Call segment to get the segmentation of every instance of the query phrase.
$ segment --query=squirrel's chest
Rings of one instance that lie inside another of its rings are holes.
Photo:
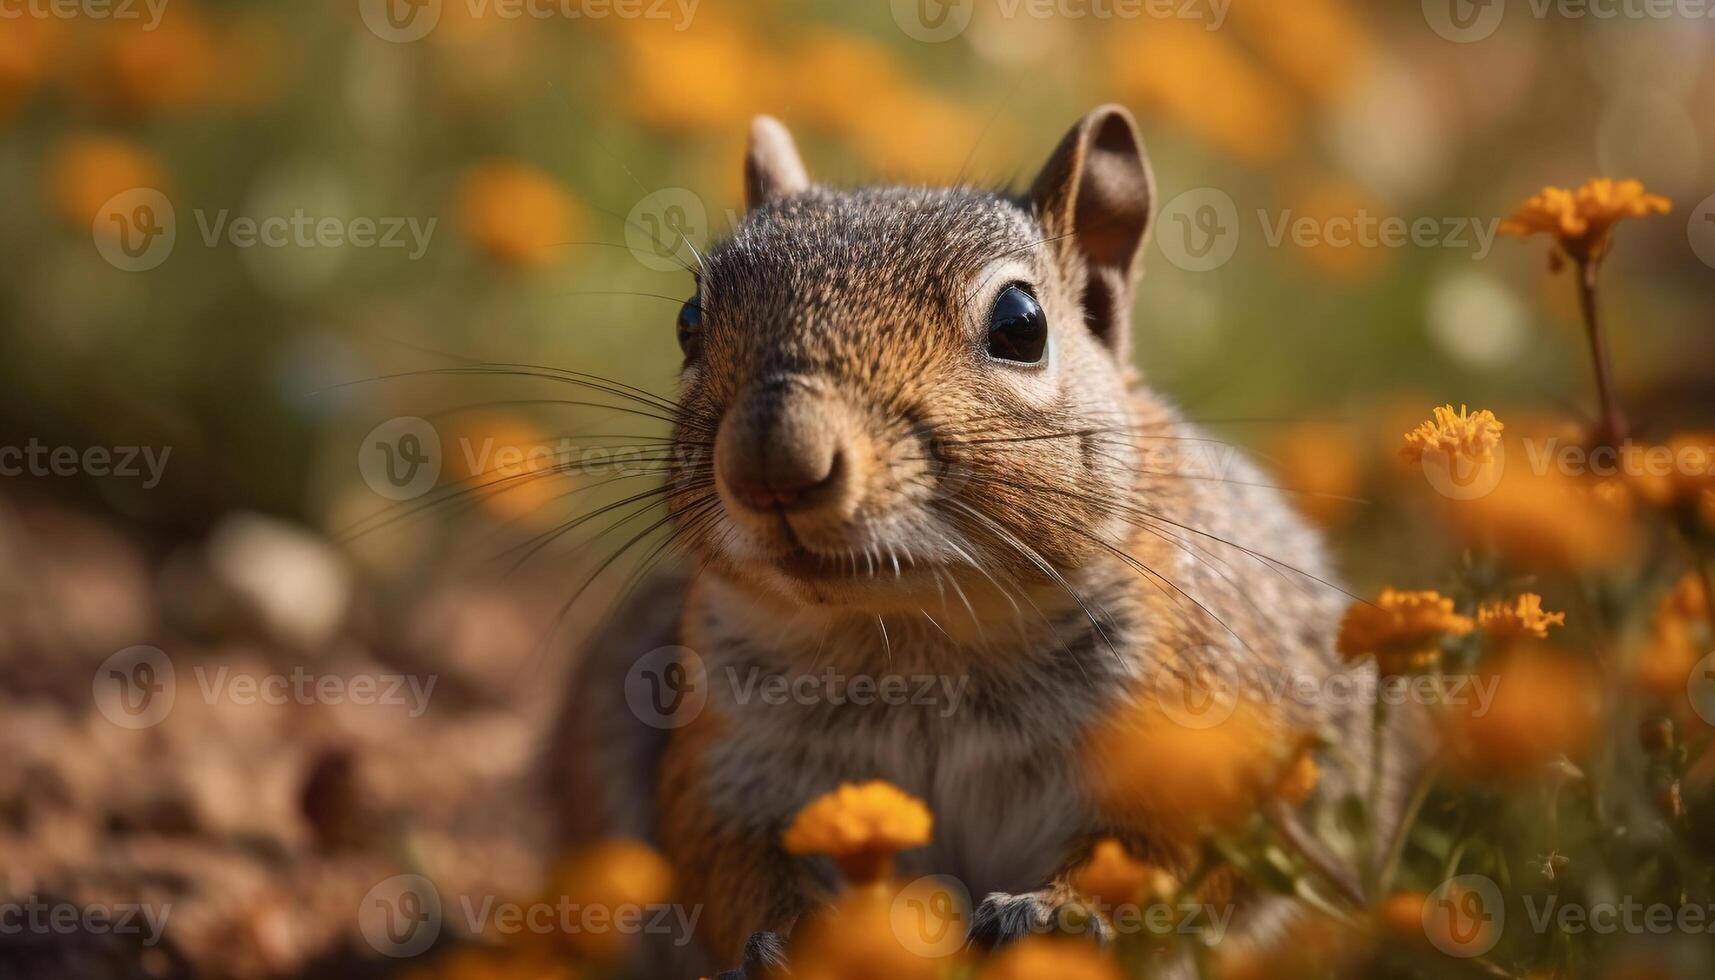
[[[1027,891],[1045,885],[1080,836],[1095,830],[1084,787],[1080,740],[1091,719],[1082,699],[997,697],[968,681],[936,679],[933,683],[893,683],[891,696],[724,704],[719,708],[731,723],[707,758],[709,785],[739,787],[722,808],[735,807],[760,832],[785,827],[802,804],[844,782],[884,779],[923,799],[936,817],[929,847],[900,856],[903,873],[956,875],[979,898],[988,891]]]

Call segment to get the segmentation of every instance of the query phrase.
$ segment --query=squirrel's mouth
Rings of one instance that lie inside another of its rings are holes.
[[[909,557],[887,549],[851,550],[839,553],[818,552],[796,544],[774,558],[773,563],[782,573],[797,579],[813,581],[846,580],[877,580],[885,582],[900,579],[917,570],[917,563]]]

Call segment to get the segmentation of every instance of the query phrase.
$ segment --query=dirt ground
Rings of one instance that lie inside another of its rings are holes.
[[[342,552],[310,533],[260,516],[230,518],[206,542],[162,548],[56,505],[0,500],[0,904],[0,978],[45,978],[393,976],[457,943],[465,930],[453,914],[429,954],[405,960],[382,956],[365,936],[365,896],[396,874],[423,874],[443,895],[509,900],[538,888],[555,854],[533,772],[540,733],[556,702],[572,629],[543,642],[568,587],[559,569],[541,567],[521,576],[421,574],[414,585],[387,594]],[[132,684],[154,685],[156,700],[138,714]],[[158,692],[176,692],[164,710]]]

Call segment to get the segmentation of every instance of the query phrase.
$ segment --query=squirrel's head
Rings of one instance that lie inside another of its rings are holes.
[[[1129,499],[1136,463],[1126,391],[1133,267],[1151,218],[1152,178],[1136,126],[1124,108],[1095,109],[1072,127],[1023,198],[969,189],[877,188],[835,190],[811,184],[788,131],[766,116],[753,123],[746,165],[748,212],[733,234],[700,260],[696,293],[682,309],[677,329],[684,352],[672,504],[679,531],[710,571],[750,588],[802,603],[876,611],[918,607],[925,589],[1007,589],[1068,572],[1110,545]]]

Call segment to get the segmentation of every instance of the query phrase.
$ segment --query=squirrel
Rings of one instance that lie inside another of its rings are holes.
[[[1044,925],[1068,898],[1068,873],[1104,835],[1181,869],[1193,855],[1108,812],[1093,789],[1088,739],[1115,706],[1156,684],[1189,689],[1196,677],[1329,676],[1360,671],[1337,657],[1333,643],[1346,596],[1334,584],[1322,541],[1251,463],[1235,455],[1213,474],[1174,464],[1208,441],[1131,368],[1132,294],[1156,199],[1152,172],[1133,116],[1112,104],[1090,111],[1070,129],[1023,196],[975,189],[872,186],[840,190],[811,182],[786,127],[766,115],[753,121],[744,167],[747,211],[730,235],[698,258],[695,289],[676,325],[684,354],[667,496],[673,526],[698,573],[658,576],[634,592],[579,659],[544,761],[566,845],[625,835],[654,843],[675,869],[678,901],[702,907],[695,974],[744,961],[755,976],[779,957],[779,937],[834,889],[832,864],[787,854],[780,836],[802,805],[844,783],[881,778],[926,801],[935,818],[932,843],[899,856],[903,873],[953,875],[973,895],[972,940],[989,947]],[[1369,792],[1370,709],[1311,701],[1290,722],[1325,734],[1319,795]],[[704,691],[671,723],[642,718],[625,687],[640,657],[665,647],[696,663]],[[930,705],[916,698],[754,697],[753,678],[957,677]],[[1250,940],[1263,943],[1290,918],[1290,901],[1258,896],[1244,910]],[[1382,778],[1403,785],[1398,762]]]

